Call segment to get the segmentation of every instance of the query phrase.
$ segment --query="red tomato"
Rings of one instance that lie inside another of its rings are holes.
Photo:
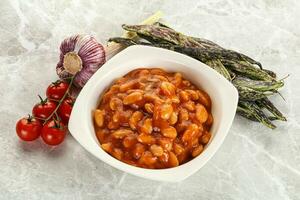
[[[42,130],[41,136],[44,142],[49,145],[57,145],[63,142],[66,134],[66,129],[62,122],[54,121],[55,120],[51,120],[45,124]]]
[[[45,119],[49,117],[53,112],[56,108],[56,106],[57,106],[55,102],[47,100],[48,99],[43,100],[39,95],[39,97],[41,100],[41,102],[37,104],[33,107],[32,113],[34,116],[35,117]]]
[[[64,100],[60,106],[58,110],[59,117],[61,118],[65,125],[66,124],[67,124],[69,120],[72,109],[74,102],[71,98],[68,98],[64,99]]]
[[[42,129],[42,125],[39,120],[37,120],[29,116],[30,117],[25,117],[19,120],[16,125],[16,130],[17,134],[20,138],[21,139],[25,141],[32,141],[36,139],[40,136]]]
[[[66,93],[69,86],[70,85],[66,82],[64,82],[59,80],[55,82],[54,82],[50,85],[48,87],[46,91],[46,95],[49,99],[60,100],[64,95]]]

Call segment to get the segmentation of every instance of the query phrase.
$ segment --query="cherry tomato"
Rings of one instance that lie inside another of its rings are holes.
[[[71,98],[66,98],[62,103],[59,108],[58,111],[59,116],[62,120],[64,124],[67,124],[69,120],[72,109],[74,102]]]
[[[48,86],[47,90],[46,91],[46,95],[49,99],[60,100],[64,95],[66,93],[69,86],[70,85],[66,82],[58,80],[59,81],[54,82]]]
[[[25,117],[19,120],[16,125],[16,130],[17,134],[20,138],[21,139],[25,141],[32,141],[36,139],[40,136],[42,129],[42,125],[40,121],[33,118],[29,114],[29,117]]]
[[[45,119],[49,117],[53,112],[56,108],[56,106],[57,106],[55,102],[47,100],[48,99],[43,100],[39,95],[39,97],[41,100],[41,102],[37,104],[33,107],[32,113],[34,117]]]
[[[59,122],[54,120],[50,120],[50,121],[46,123],[42,129],[42,131],[41,136],[44,142],[49,145],[57,145],[63,142],[66,134],[66,129],[62,122]]]

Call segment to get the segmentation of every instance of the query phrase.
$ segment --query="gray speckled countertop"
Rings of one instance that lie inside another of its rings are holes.
[[[175,199],[252,200],[256,199],[293,200],[300,199],[300,89],[299,84],[300,78],[300,2],[296,0],[256,0],[162,1],[158,0],[152,1],[143,0],[111,1],[80,0],[68,1],[36,1],[0,0],[0,97],[0,149],[0,199],[149,199]],[[36,94],[43,94],[46,87],[50,82],[56,79],[55,66],[58,59],[58,47],[62,38],[77,33],[88,33],[94,35],[103,44],[108,37],[121,35],[121,23],[137,23],[159,9],[165,13],[164,19],[172,26],[185,33],[210,39],[225,47],[238,50],[262,62],[264,66],[278,72],[279,78],[290,74],[282,93],[286,101],[277,96],[272,99],[288,117],[288,123],[277,123],[278,128],[272,131],[260,125],[246,121],[240,117],[236,117],[233,125],[223,145],[213,158],[198,172],[181,183],[161,183],[138,178],[124,173],[105,164],[88,153],[70,135],[62,146],[55,148],[48,148],[39,140],[29,144],[20,142],[16,136],[14,128],[16,120],[30,111],[37,99]]]

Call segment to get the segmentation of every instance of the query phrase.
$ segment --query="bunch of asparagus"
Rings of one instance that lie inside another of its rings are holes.
[[[122,25],[123,29],[137,34],[137,37],[132,39],[120,38],[110,38],[108,42],[115,42],[124,45],[125,47],[133,45],[145,45],[163,48],[182,53],[192,57],[208,65],[234,84],[239,93],[239,101],[237,111],[237,113],[244,117],[253,121],[259,122],[272,129],[277,128],[271,121],[276,120],[287,121],[283,115],[272,103],[267,97],[276,93],[284,84],[283,80],[277,80],[274,72],[269,70],[263,69],[261,64],[253,59],[245,55],[235,51],[226,49],[211,41],[205,39],[188,36],[178,32],[171,28],[161,23],[157,23],[153,25]],[[265,111],[270,111],[268,116]]]

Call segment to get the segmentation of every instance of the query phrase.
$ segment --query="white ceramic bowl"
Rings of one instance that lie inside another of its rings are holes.
[[[92,77],[83,88],[78,97],[73,108],[69,122],[69,129],[74,138],[89,152],[106,163],[122,171],[141,177],[154,180],[165,181],[180,181],[190,176],[202,167],[215,153],[223,142],[229,130],[235,115],[238,99],[238,92],[232,84],[208,66],[190,57],[171,51],[158,48],[142,46],[132,46],[124,50],[105,63]],[[204,89],[210,95],[212,102],[212,114],[214,118],[214,122],[211,129],[212,137],[202,154],[190,161],[184,164],[174,168],[164,169],[146,169],[132,166],[122,162],[109,155],[109,154],[102,150],[96,137],[93,124],[92,110],[96,108],[99,101],[99,97],[113,82],[117,78],[121,77],[131,70],[142,67],[144,68],[159,67],[171,72],[181,72],[185,78]]]

